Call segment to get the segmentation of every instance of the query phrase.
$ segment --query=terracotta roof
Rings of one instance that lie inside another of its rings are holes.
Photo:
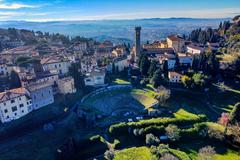
[[[32,92],[43,89],[44,88],[46,88],[53,85],[50,83],[42,82],[44,83],[41,83],[33,84],[27,87],[27,89],[31,92]]]
[[[166,54],[164,53],[170,54],[174,54],[174,50],[171,48],[153,48],[149,49],[143,49],[143,52],[147,54]]]
[[[197,50],[205,50],[203,49],[205,48],[194,45],[191,44],[186,47]]]
[[[168,40],[169,39],[172,41],[182,41],[183,39],[177,35],[172,35],[168,36]]]
[[[49,64],[63,62],[67,60],[58,56],[52,56],[50,57],[44,58],[41,60],[41,64]]]
[[[169,72],[169,77],[180,76],[184,76],[182,74],[175,72]]]
[[[25,95],[25,88],[17,88],[15,89],[14,89],[0,93],[0,102],[2,102],[13,99],[17,97]]]
[[[189,53],[188,54],[184,53],[178,53],[178,57],[180,58],[193,57],[193,55]]]
[[[70,77],[64,77],[66,78],[59,79],[59,81],[64,82],[68,82],[73,80],[73,77],[69,76]]]
[[[91,72],[86,74],[86,77],[99,76],[105,76],[105,71],[103,70],[94,70]]]

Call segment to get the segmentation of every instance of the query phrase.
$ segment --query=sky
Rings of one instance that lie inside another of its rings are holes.
[[[0,21],[20,20],[31,21],[63,21],[86,20],[120,19],[130,19],[153,18],[168,18],[173,17],[196,18],[228,18],[233,17],[240,14],[240,0],[0,0]]]

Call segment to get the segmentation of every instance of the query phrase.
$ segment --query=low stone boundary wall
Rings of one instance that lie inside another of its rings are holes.
[[[132,85],[131,85],[125,84],[127,85],[117,85],[107,86],[96,90],[86,95],[81,99],[81,103],[82,103],[87,99],[95,96],[99,94],[105,93],[111,91],[122,89],[131,89],[133,88]]]

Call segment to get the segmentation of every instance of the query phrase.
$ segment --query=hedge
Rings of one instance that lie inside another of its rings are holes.
[[[124,122],[112,125],[109,127],[109,131],[111,134],[115,134],[118,135],[123,133],[127,133],[127,132],[130,127],[135,128],[144,128],[152,126],[166,126],[170,124],[174,124],[180,126],[192,125],[193,124],[206,121],[206,116],[204,115],[197,115],[199,116],[192,118],[194,117],[188,118],[183,117],[175,118],[155,118],[147,120],[142,120],[138,122],[127,122],[129,123]]]
[[[171,153],[181,160],[191,160],[188,155],[184,152],[178,150],[172,149],[169,148],[170,153]]]

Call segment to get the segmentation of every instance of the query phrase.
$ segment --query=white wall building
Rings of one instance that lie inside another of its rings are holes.
[[[50,71],[52,73],[58,73],[56,74],[62,75],[67,74],[69,72],[69,68],[71,64],[69,60],[68,59],[64,59],[60,57],[55,57],[55,56],[53,57],[48,57],[41,60],[41,63],[43,67],[44,72],[45,71]]]
[[[193,59],[193,55],[189,54],[182,53],[178,53],[178,56],[180,65],[185,66],[192,66]]]
[[[13,66],[5,64],[0,64],[0,76],[9,76],[13,70]]]
[[[188,45],[187,48],[187,53],[194,54],[192,55],[196,54],[200,54],[204,53],[205,49],[202,47],[201,47],[194,45]]]
[[[42,83],[40,84],[36,84],[27,87],[28,95],[31,97],[32,101],[32,106],[31,111],[34,110],[41,108],[50,104],[54,103],[54,99],[52,85],[47,83]]]
[[[129,65],[129,63],[127,57],[128,56],[123,56],[125,57],[121,57],[114,59],[115,70],[117,67],[119,72],[120,70],[120,72],[124,70],[125,67],[126,69]]]
[[[85,85],[88,86],[101,86],[105,84],[105,71],[95,70],[90,73],[87,73],[86,76],[86,78],[84,78]]]
[[[172,54],[166,54],[158,56],[159,58],[159,62],[160,64],[164,64],[164,61],[167,61],[168,63],[168,69],[171,70],[175,68],[176,60],[176,56]]]
[[[173,83],[180,83],[183,81],[181,80],[182,78],[184,76],[176,72],[169,72],[168,77],[170,82]]]
[[[30,110],[32,105],[31,99],[26,95],[26,90],[23,88],[16,88],[18,89],[14,89],[4,92],[0,93],[0,118],[2,123],[9,122],[11,121],[22,117],[29,113]]]

